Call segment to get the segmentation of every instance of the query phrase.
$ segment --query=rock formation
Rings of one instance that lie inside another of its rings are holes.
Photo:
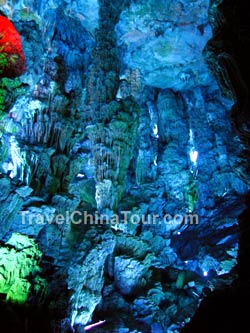
[[[233,285],[237,301],[248,289],[247,258],[249,253],[247,218],[249,214],[249,125],[247,56],[241,61],[240,47],[249,44],[247,23],[237,24],[242,8],[233,1],[135,0],[75,0],[33,0],[11,1],[0,1],[0,254],[0,302],[2,326],[7,325],[10,332],[80,332],[101,320],[104,324],[91,328],[96,332],[137,333],[194,332],[203,320],[210,322],[213,311],[204,312],[204,308],[213,306],[222,294],[221,307]],[[211,324],[210,332],[217,332]],[[236,40],[241,30],[241,41]]]

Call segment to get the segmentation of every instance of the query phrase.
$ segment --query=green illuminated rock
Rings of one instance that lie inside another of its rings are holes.
[[[28,299],[31,288],[37,293],[41,291],[41,288],[46,290],[46,282],[37,275],[41,270],[39,264],[42,254],[34,240],[26,236],[17,233],[13,233],[10,239],[6,242],[5,246],[0,247],[0,294],[6,294],[6,300],[18,303],[25,303]]]
[[[17,279],[14,283],[9,290],[7,294],[6,300],[8,301],[9,300],[16,303],[25,303],[27,300],[31,285],[27,280],[18,278]]]

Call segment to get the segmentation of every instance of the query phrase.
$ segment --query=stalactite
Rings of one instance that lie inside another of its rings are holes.
[[[119,64],[118,53],[116,49],[116,36],[114,30],[116,24],[122,7],[113,6],[110,2],[101,2],[100,13],[100,26],[95,35],[97,44],[93,50],[92,54],[93,62],[90,69],[87,90],[87,96],[88,105],[92,106],[93,114],[92,119],[93,125],[88,127],[89,137],[91,141],[93,154],[95,163],[95,178],[97,182],[110,181],[113,188],[109,194],[118,198],[117,203],[122,195],[121,188],[117,189],[115,184],[124,184],[124,179],[132,154],[133,146],[136,134],[138,107],[133,100],[117,103],[116,98],[116,94],[119,82]],[[132,73],[134,83],[133,88],[135,92],[138,87],[139,74],[136,70]],[[127,116],[126,122],[116,120],[120,111],[124,112]],[[99,140],[104,146],[99,148]],[[134,108],[132,115],[131,108]],[[108,16],[113,19],[107,19]],[[113,200],[110,196],[110,202]],[[111,51],[107,52],[108,48]]]

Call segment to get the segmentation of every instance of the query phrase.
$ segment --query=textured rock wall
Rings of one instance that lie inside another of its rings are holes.
[[[26,62],[26,72],[16,81],[1,79],[1,87],[6,95],[1,133],[1,214],[0,226],[1,238],[5,243],[15,231],[36,240],[43,254],[41,266],[49,287],[45,305],[51,315],[51,325],[55,331],[82,330],[85,325],[100,319],[108,320],[98,332],[177,332],[193,315],[200,301],[212,290],[231,283],[235,276],[238,244],[238,231],[237,218],[245,208],[244,196],[248,191],[244,142],[232,122],[231,113],[236,98],[233,85],[223,70],[229,67],[218,59],[220,54],[214,46],[221,27],[221,15],[216,4],[205,1],[155,1],[85,1],[50,1],[28,2],[15,2],[5,1],[0,8],[13,22],[21,35]],[[113,213],[119,217],[117,223],[111,225]],[[104,221],[100,224],[100,213],[106,214]],[[72,216],[77,222],[81,219],[83,223],[71,223]],[[97,219],[91,223],[90,216]]]

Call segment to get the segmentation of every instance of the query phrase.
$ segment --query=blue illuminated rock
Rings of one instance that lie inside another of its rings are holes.
[[[208,70],[203,57],[202,52],[207,42],[212,36],[212,32],[208,20],[208,15],[209,1],[184,2],[182,1],[158,1],[156,6],[154,1],[140,1],[140,3],[135,3],[131,4],[130,8],[122,13],[117,29],[119,46],[126,50],[123,56],[124,63],[130,68],[136,68],[140,70],[142,78],[146,85],[161,88],[171,88],[177,90],[187,89],[199,85],[207,85],[211,83],[212,78]]]
[[[3,307],[17,311],[9,302],[33,303],[47,309],[52,331],[63,333],[73,330],[80,333],[86,326],[105,319],[106,323],[98,328],[98,332],[177,332],[190,320],[203,298],[213,291],[230,285],[236,277],[238,249],[244,252],[239,261],[248,262],[248,243],[244,246],[238,244],[239,216],[245,221],[245,199],[249,190],[249,131],[246,120],[248,107],[246,95],[235,60],[225,50],[220,36],[224,34],[223,24],[227,24],[225,31],[231,31],[229,45],[233,45],[237,36],[244,36],[244,29],[238,34],[230,30],[231,21],[225,22],[219,11],[221,1],[147,0],[124,1],[120,0],[32,1],[1,2],[0,11],[12,20],[21,36],[26,62],[26,72],[16,81],[9,79],[0,82],[0,106],[2,110],[0,132],[0,286],[4,297]],[[234,53],[242,47],[237,44]]]

